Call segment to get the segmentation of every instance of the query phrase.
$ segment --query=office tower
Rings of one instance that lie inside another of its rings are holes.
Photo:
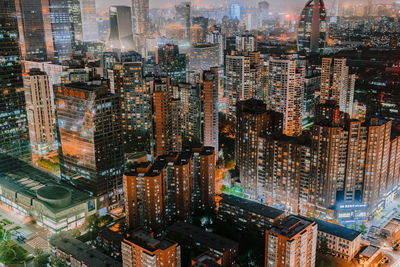
[[[156,161],[152,166],[149,162],[124,174],[123,177],[125,205],[127,221],[129,228],[145,227],[143,228],[156,232],[158,235],[164,227],[165,219],[165,206],[166,208],[165,197],[165,176],[164,174],[165,162]]]
[[[51,96],[48,75],[44,72],[43,72],[38,69],[32,69],[23,75],[24,83],[26,107],[31,148],[34,154],[46,154],[55,149],[55,140],[54,131],[55,122],[54,109]]]
[[[130,236],[124,239],[121,244],[122,256],[122,266],[125,267],[139,266],[146,267],[181,267],[180,246],[176,242],[166,239],[155,239],[153,233],[140,229],[134,231]]]
[[[234,19],[241,21],[241,6],[238,4],[231,4],[230,11],[230,16],[233,20]]]
[[[204,17],[200,16],[202,17],[193,17],[192,20],[192,25],[197,25],[201,27],[202,29],[203,35],[203,39],[199,42],[203,42],[205,41],[205,37],[208,32],[208,30],[209,18]]]
[[[283,133],[289,136],[300,136],[302,132],[302,120],[304,92],[304,83],[305,71],[303,67],[299,66],[302,61],[290,58],[273,58],[271,57],[269,61],[268,80],[269,80],[268,85],[268,107],[273,110],[282,113],[284,117],[284,122],[283,124],[284,128]]]
[[[264,19],[265,21],[268,17],[269,9],[269,3],[265,1],[263,1],[258,3],[258,8],[259,22],[258,26],[261,27],[265,26],[264,25]]]
[[[160,156],[168,153],[169,151],[170,121],[170,102],[169,104],[170,97],[169,90],[169,86],[168,82],[161,80],[154,81],[153,96],[153,127],[154,143],[155,147],[154,152],[155,156]]]
[[[234,123],[236,114],[236,104],[238,101],[252,98],[256,96],[260,89],[261,79],[260,52],[232,52],[232,54],[226,56],[226,81],[227,103],[227,118]]]
[[[174,80],[182,81],[184,82],[186,78],[186,64],[187,60],[185,54],[179,54],[179,46],[171,44],[166,44],[166,45],[158,47],[156,54],[156,63],[159,69],[159,74],[163,76],[170,76]]]
[[[49,10],[49,1],[34,0],[28,1],[16,0],[15,5],[17,13],[18,22],[21,53],[23,59],[32,60],[46,60],[47,58],[52,59],[54,56],[54,51],[52,31],[48,14],[43,14],[43,10]]]
[[[271,267],[275,266],[280,267],[286,266],[301,267],[314,267],[315,265],[317,242],[317,236],[318,232],[316,223],[303,217],[299,217],[294,215],[290,215],[280,222],[271,227],[266,230],[265,259],[265,267]]]
[[[210,71],[203,72],[203,101],[204,123],[204,137],[203,142],[204,146],[214,147],[217,152],[219,150],[218,137],[218,68],[212,68],[212,70]]]
[[[96,1],[94,0],[81,0],[81,7],[82,29],[83,41],[87,42],[92,41],[96,41],[98,38],[98,30],[96,18],[97,17],[96,10]]]
[[[257,41],[256,36],[248,34],[244,34],[246,35],[236,36],[236,50],[238,51],[242,51],[253,52],[257,51]]]
[[[200,164],[199,171],[200,169],[199,182],[199,201],[200,199],[199,207],[203,209],[213,209],[215,205],[215,182],[216,160],[216,153],[214,147],[203,147],[200,153]]]
[[[194,45],[198,44],[203,43],[204,37],[204,33],[203,28],[199,25],[195,24],[190,28],[191,44]]]
[[[110,210],[119,204],[122,191],[122,170],[124,163],[120,102],[119,95],[109,94],[109,88],[103,84],[97,84],[93,82],[89,83],[72,83],[54,86],[57,124],[58,128],[61,178],[66,181],[90,192],[98,198],[98,206],[101,213],[105,212],[107,206]]]
[[[77,46],[78,43],[83,41],[82,16],[81,8],[81,4],[79,0],[67,0],[68,10],[68,14],[70,22],[70,27],[72,45]]]
[[[321,81],[320,102],[324,104],[326,100],[335,100],[339,104],[340,110],[347,113],[351,116],[352,114],[353,99],[354,95],[355,77],[354,75],[349,75],[349,68],[346,64],[347,59],[343,58],[323,58],[322,62]]]
[[[311,158],[306,156],[310,153],[310,147],[306,138],[283,136],[263,136],[259,139],[258,164],[258,196],[269,205],[288,211],[294,214],[299,213],[301,194],[305,191],[303,186],[307,186],[307,182],[303,185],[302,175],[302,171],[308,168],[307,164]],[[305,200],[309,200],[308,195]]]
[[[190,25],[191,27],[190,21],[191,23],[190,17],[191,13],[190,12],[191,6],[190,2],[183,2],[183,3],[176,5],[175,6],[175,20],[178,25],[182,26],[185,30],[185,36],[187,41],[190,41]]]
[[[107,42],[107,47],[111,49],[117,48],[123,51],[130,50],[134,49],[133,35],[132,28],[132,23],[131,8],[127,6],[111,6],[109,10],[109,21],[110,23],[109,34]]]
[[[193,171],[191,157],[191,153],[186,152],[180,154],[178,160],[174,164],[173,170],[174,172],[174,184],[175,188],[173,189],[175,200],[175,209],[176,215],[179,219],[183,220],[187,220],[191,218],[192,212],[192,183]]]
[[[326,13],[325,6],[323,0],[308,0],[306,4],[301,13],[300,18],[297,35],[297,48],[299,52],[303,51],[307,53],[316,52],[321,52],[325,47],[327,31]]]
[[[218,46],[213,44],[206,43],[202,44],[198,44],[191,47],[188,57],[189,63],[189,70],[191,71],[198,72],[208,70],[212,67],[219,66],[220,58]]]
[[[169,41],[176,42],[182,42],[186,40],[187,39],[186,34],[185,28],[182,26],[180,25],[170,24],[165,27],[166,37]],[[187,40],[188,42],[190,41],[188,40]]]
[[[151,146],[152,124],[151,101],[151,96],[150,87],[145,84],[143,76],[143,64],[140,62],[127,62],[114,65],[114,80],[118,82],[115,85],[115,90],[120,94],[121,98],[122,123],[125,147],[127,152],[132,152],[141,150],[151,152]]]
[[[365,155],[365,161],[363,197],[364,202],[368,204],[370,211],[377,207],[385,193],[385,187],[387,182],[388,168],[390,152],[390,139],[392,123],[391,121],[387,122],[383,122],[373,118],[368,124],[368,128]]]
[[[0,123],[3,127],[0,128],[0,168],[7,167],[18,162],[15,160],[9,160],[8,155],[17,158],[29,159],[29,139],[26,114],[22,75],[20,60],[20,51],[18,47],[18,26],[16,16],[16,9],[14,1],[7,0],[2,2],[0,9],[0,33],[2,37],[0,40],[0,71],[2,74],[0,77],[0,113],[7,115],[0,117]]]
[[[240,180],[244,192],[254,199],[258,196],[259,192],[258,161],[258,157],[260,136],[263,135],[279,134],[282,130],[282,114],[271,111],[267,111],[266,106],[261,100],[250,99],[243,101],[239,101],[237,105],[237,115],[235,147],[235,153],[236,165],[239,171]]]
[[[137,34],[149,34],[150,27],[149,12],[149,0],[132,0],[132,14],[135,21],[136,31]]]

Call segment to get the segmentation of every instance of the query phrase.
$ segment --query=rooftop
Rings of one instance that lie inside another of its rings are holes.
[[[173,233],[188,239],[192,240],[217,251],[223,252],[229,250],[238,246],[238,243],[227,238],[218,235],[211,232],[208,232],[194,225],[182,222],[178,222],[167,228],[167,232]]]
[[[313,221],[301,216],[289,215],[279,223],[276,224],[272,226],[267,229],[271,232],[279,235],[284,236],[290,239],[292,238],[303,231],[308,227],[314,223]]]
[[[165,250],[173,246],[178,243],[176,243],[171,241],[167,239],[157,239],[153,238],[152,233],[141,229],[134,231],[129,237],[125,238],[125,240],[138,246],[148,251],[153,252],[159,249],[164,250]]]
[[[285,213],[284,212],[284,211],[271,207],[263,205],[259,203],[245,199],[237,197],[232,195],[222,194],[222,198],[220,202],[220,203],[224,203],[241,208],[241,209],[256,213],[257,214],[271,219],[275,219]]]
[[[51,245],[68,254],[72,255],[72,257],[82,262],[87,266],[94,267],[119,267],[123,265],[117,261],[95,249],[76,239],[71,237],[66,236],[62,237],[50,241]]]
[[[318,231],[321,231],[325,233],[339,237],[346,240],[351,241],[355,240],[357,237],[361,235],[361,232],[351,229],[342,226],[327,222],[319,220],[315,220],[318,226]]]

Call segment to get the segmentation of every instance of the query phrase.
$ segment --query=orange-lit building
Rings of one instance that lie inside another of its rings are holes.
[[[176,216],[179,218],[184,220],[190,218],[192,211],[192,180],[193,174],[191,158],[191,153],[182,153],[174,164],[174,167],[175,203]]]
[[[204,140],[203,142],[205,146],[209,146],[214,147],[214,149],[218,150],[218,68],[212,68],[212,71],[205,71],[203,74],[203,91],[202,95],[203,99],[204,121]]]
[[[196,24],[197,25],[193,25],[190,29],[190,33],[191,43],[194,45],[198,44],[203,42],[204,37],[204,33],[203,29],[200,25]]]
[[[135,231],[128,237],[123,240],[121,244],[123,267],[181,267],[180,250],[180,246],[176,242],[166,239],[155,239],[153,233],[140,229]]]
[[[310,220],[300,217],[294,215],[290,215],[280,222],[270,227],[266,230],[265,259],[265,267],[283,267],[287,266],[298,267],[314,267],[315,263],[317,242],[317,224]]]
[[[203,208],[213,208],[215,205],[215,170],[216,168],[215,151],[213,147],[203,147],[203,148],[200,154],[200,175],[199,179],[200,197],[200,206]]]
[[[169,153],[169,118],[170,114],[169,101],[169,85],[167,82],[160,80],[154,82],[153,101],[153,125],[154,139],[155,146],[154,153],[156,157]]]

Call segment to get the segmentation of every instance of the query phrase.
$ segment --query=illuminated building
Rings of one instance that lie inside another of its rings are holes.
[[[290,58],[274,58],[270,57],[268,75],[269,80],[268,85],[268,108],[274,110],[283,114],[284,118],[283,128],[284,127],[283,133],[289,136],[300,136],[302,132],[302,118],[303,110],[304,88],[305,69],[301,66],[302,61]]]
[[[73,83],[55,86],[55,97],[56,113],[59,135],[59,148],[61,179],[66,181],[92,193],[98,198],[98,205],[102,214],[107,207],[111,208],[118,206],[122,192],[122,169],[124,162],[122,131],[119,96],[108,92],[109,88],[103,84],[98,84],[90,83]]]
[[[328,100],[323,104],[320,103],[315,106],[315,120],[316,124],[324,123],[328,122],[332,125],[343,125],[349,118],[348,114],[344,113],[345,112],[340,111],[339,105],[333,100]]]
[[[181,153],[176,161],[175,161],[173,169],[174,173],[174,183],[175,187],[174,191],[175,203],[175,209],[176,215],[179,219],[186,220],[190,219],[192,214],[192,183],[193,171],[191,159],[191,153]]]
[[[186,39],[186,35],[185,28],[180,25],[178,25],[170,24],[165,27],[166,34],[165,34],[167,39],[177,41],[183,41]]]
[[[134,20],[135,18],[136,33],[139,34],[147,34],[150,29],[150,25],[148,24],[150,23],[149,16],[149,0],[132,0],[132,13]]]
[[[131,267],[135,266],[148,267],[181,267],[180,246],[176,242],[166,239],[154,239],[154,233],[139,229],[134,231],[131,235],[122,241],[122,253],[123,267]]]
[[[81,11],[82,25],[82,29],[83,41],[87,42],[92,41],[96,41],[98,38],[98,30],[96,18],[97,14],[96,13],[96,4],[95,0],[81,0]]]
[[[151,147],[150,143],[152,131],[151,97],[150,92],[150,87],[143,81],[143,66],[141,62],[128,62],[114,65],[114,80],[117,81],[116,86],[116,90],[121,96],[122,124],[124,136],[124,143],[128,146],[134,144],[137,150],[139,146],[145,151],[150,151]],[[132,148],[128,148],[129,151]]]
[[[126,50],[130,50],[134,48],[133,36],[132,27],[132,23],[131,8],[127,6],[111,6],[109,10],[110,23],[109,34],[107,41],[107,47],[112,49],[115,48],[120,49],[124,51]]]
[[[265,235],[266,239],[265,248],[265,267],[281,267],[285,266],[302,267],[315,267],[317,240],[317,227],[316,223],[304,218],[293,215],[290,215],[282,221],[277,223],[273,226],[267,228]]]
[[[166,44],[166,45],[158,47],[156,54],[156,63],[159,69],[159,75],[164,76],[170,76],[173,80],[177,80],[185,83],[186,77],[186,61],[187,63],[186,55],[179,53],[179,49],[177,45],[170,44]]]
[[[167,237],[172,236],[183,248],[183,244],[185,244],[189,241],[194,243],[196,248],[205,248],[222,261],[222,266],[225,267],[234,266],[237,261],[239,244],[236,242],[211,232],[209,232],[201,228],[188,223],[182,222],[177,222],[167,228]]]
[[[236,114],[236,104],[238,101],[252,98],[256,96],[260,89],[261,79],[260,52],[232,52],[232,54],[226,56],[226,63],[225,67],[226,77],[227,109],[227,118],[234,122]]]
[[[29,145],[29,139],[26,114],[24,93],[21,67],[20,62],[20,51],[18,45],[18,28],[16,16],[16,11],[14,1],[7,0],[2,2],[0,9],[0,34],[3,38],[0,38],[0,71],[2,74],[0,77],[0,125],[3,125],[0,128],[0,170],[4,167],[8,167],[17,163],[16,159],[11,160],[7,157],[3,159],[3,153],[8,154],[13,157],[20,158],[25,158],[30,156]]]
[[[263,27],[264,25],[264,19],[265,21],[268,17],[269,9],[270,6],[269,3],[265,1],[262,1],[258,3],[258,8],[259,22],[258,27]]]
[[[0,205],[9,209],[18,214],[35,219],[37,224],[47,229],[52,233],[57,232],[70,230],[84,225],[87,217],[96,213],[97,209],[96,201],[95,197],[84,192],[63,182],[59,182],[57,177],[16,159],[12,159],[16,164],[9,164],[7,167],[0,170]],[[8,160],[3,157],[2,160]],[[8,162],[11,162],[9,158]]]
[[[205,37],[208,32],[208,30],[209,18],[201,16],[199,17],[193,17],[192,20],[192,25],[196,26],[197,25],[201,27],[202,29],[203,37],[204,38],[197,43],[201,43],[205,41]],[[191,37],[192,39],[192,36]]]
[[[55,138],[54,133],[55,120],[53,102],[52,104],[48,77],[47,74],[37,69],[32,69],[23,75],[24,80],[25,96],[30,142],[33,152],[37,154],[46,154],[54,149]]]
[[[321,83],[320,102],[323,103],[328,100],[335,100],[339,104],[340,110],[347,113],[351,116],[352,114],[354,91],[355,77],[354,75],[349,75],[349,68],[346,64],[347,59],[343,58],[323,58],[322,60]]]
[[[232,19],[236,19],[240,21],[241,19],[241,6],[238,4],[231,4],[230,11],[230,16]]]
[[[212,67],[220,66],[219,65],[220,58],[218,46],[207,43],[199,44],[192,46],[188,55],[189,67],[190,71],[198,72],[208,70]]]
[[[218,45],[220,59],[218,65],[223,66],[225,58],[224,52],[225,48],[225,37],[220,31],[214,30],[216,31],[211,32],[206,35],[206,42]]]
[[[190,25],[191,27],[190,21],[191,3],[189,2],[183,2],[183,3],[176,5],[175,6],[175,19],[176,23],[184,28],[185,32],[185,36],[187,41],[190,41]]]
[[[218,68],[214,68],[210,71],[203,72],[203,91],[202,89],[203,97],[204,126],[204,137],[203,142],[205,146],[215,147],[213,148],[218,151],[219,148],[218,143],[218,72]]]
[[[191,38],[191,44],[194,45],[201,43],[203,43],[204,36],[204,32],[202,27],[201,26],[196,24],[190,28]]]
[[[248,34],[244,34],[246,35],[236,36],[236,50],[238,51],[242,51],[253,52],[257,51],[257,41],[256,36]]]
[[[215,149],[212,147],[203,147],[200,153],[200,168],[199,166],[200,173],[199,177],[200,203],[200,207],[204,209],[210,209],[214,208],[215,204],[215,182],[216,160]]]
[[[80,2],[79,0],[67,0],[68,10],[69,19],[70,23],[71,39],[73,46],[73,50],[77,48],[75,47],[78,43],[83,41],[82,19],[81,7]]]
[[[169,140],[170,134],[170,106],[169,83],[161,80],[154,81],[153,98],[153,128],[154,144],[155,146],[154,151],[154,155],[157,157],[168,153],[170,144]]]
[[[282,130],[282,114],[271,111],[267,111],[266,106],[261,100],[250,99],[248,100],[238,102],[237,107],[237,113],[235,153],[236,165],[239,170],[240,179],[242,188],[246,194],[253,199],[257,197],[260,189],[258,173],[258,157],[260,136],[263,134],[279,134]]]
[[[326,13],[325,6],[323,0],[308,0],[306,4],[301,13],[300,18],[299,24],[297,32],[297,48],[299,52],[304,51],[308,53],[313,52],[321,52],[325,47],[327,31],[328,26],[326,20]]]
[[[220,200],[219,205],[217,217],[222,221],[227,221],[228,218],[234,221],[238,225],[249,224],[253,224],[262,229],[273,224],[277,222],[285,217],[285,212],[281,210],[253,201],[242,198],[237,197],[232,195],[222,194],[222,199]]]
[[[320,86],[321,82],[321,74],[319,71],[315,70],[307,70],[306,73],[304,81],[304,91],[303,114],[303,123],[308,123],[307,119],[313,117],[313,116],[315,112],[315,105],[318,101],[316,99],[319,95]]]

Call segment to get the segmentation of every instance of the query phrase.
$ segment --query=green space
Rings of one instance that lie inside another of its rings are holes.
[[[16,231],[22,228],[19,226],[17,226],[11,229],[12,230]]]
[[[20,264],[32,260],[33,258],[27,251],[12,240],[11,241],[11,236],[10,232],[6,230],[1,226],[0,227],[0,262],[4,264]]]
[[[53,173],[58,173],[60,171],[60,167],[58,161],[59,160],[52,161],[48,159],[39,159],[37,162],[38,167],[42,168],[43,169],[47,170]]]
[[[245,195],[241,187],[236,186],[232,186],[224,185],[222,187],[222,192],[227,194],[236,196],[241,198],[245,198]]]
[[[2,221],[1,221],[3,225],[11,225],[12,223],[12,222],[6,219],[2,219]]]

